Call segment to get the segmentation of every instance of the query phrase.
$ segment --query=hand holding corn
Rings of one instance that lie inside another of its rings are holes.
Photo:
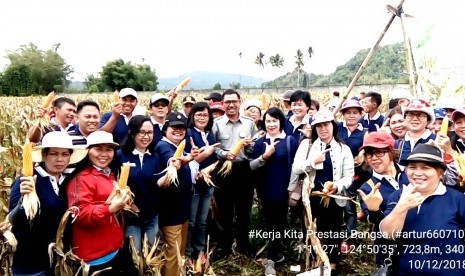
[[[333,182],[329,181],[328,181],[324,183],[324,187],[322,191],[323,193],[328,194],[332,194],[336,192],[337,188],[337,187]]]
[[[27,219],[33,220],[40,208],[40,202],[35,190],[35,181],[34,182],[33,189],[28,193],[23,195],[22,206],[25,212]],[[32,144],[27,140],[23,148],[23,162],[22,173],[23,177],[30,177],[30,179],[34,180],[32,177],[33,175],[32,148]]]
[[[124,208],[130,202],[132,195],[131,196],[131,191],[128,189],[122,189],[124,190],[119,190],[119,196],[116,196],[112,197],[109,203],[109,211],[112,213],[116,213]]]
[[[24,177],[20,177],[20,191],[21,195],[29,194],[30,193],[34,191],[35,191],[35,184],[37,176],[22,176]]]

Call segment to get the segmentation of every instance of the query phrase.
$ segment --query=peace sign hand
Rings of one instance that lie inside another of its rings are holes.
[[[363,200],[366,205],[368,210],[373,212],[378,211],[381,204],[383,200],[383,198],[379,190],[381,183],[377,183],[372,189],[368,195],[363,192],[362,190],[357,190],[362,200]]]
[[[265,151],[262,155],[263,159],[267,159],[272,155],[274,154],[275,150],[275,145],[280,141],[276,141],[269,144],[266,142],[264,142],[265,146],[266,146]]]

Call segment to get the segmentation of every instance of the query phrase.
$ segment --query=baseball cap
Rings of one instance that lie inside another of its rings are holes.
[[[394,147],[395,141],[391,135],[389,133],[380,131],[378,132],[372,132],[368,133],[364,139],[362,147],[361,146],[359,150],[361,150],[367,147],[377,148],[378,149],[383,148]]]
[[[183,105],[185,104],[192,103],[190,104],[195,104],[196,102],[195,98],[191,96],[186,96],[182,99],[182,103]]]
[[[212,92],[208,97],[204,97],[204,100],[209,100],[222,101],[222,96],[221,94],[216,92]]]
[[[119,97],[122,98],[126,97],[127,96],[131,96],[137,99],[138,97],[137,92],[132,88],[123,88],[119,93]]]
[[[156,102],[160,100],[166,101],[169,104],[170,101],[168,97],[165,95],[161,93],[156,93],[152,95],[150,99],[150,105],[152,105]]]
[[[179,112],[175,111],[173,112],[172,112],[168,115],[166,120],[165,122],[165,126],[180,126],[186,128],[187,128],[187,120],[185,116]]]
[[[356,108],[360,110],[361,112],[363,109],[363,108],[359,102],[358,100],[351,99],[349,100],[348,100],[343,104],[341,109],[339,110],[342,112],[347,109],[350,108]]]
[[[285,101],[290,101],[290,98],[291,96],[294,92],[294,90],[287,90],[287,92],[286,90],[282,96],[282,100]]]
[[[225,110],[223,104],[220,102],[215,102],[209,105],[209,106],[212,111],[215,110],[219,110],[223,112],[225,112]]]
[[[312,118],[311,126],[313,126],[320,123],[329,122],[334,120],[334,116],[332,112],[330,110],[326,109],[321,109],[315,113]]]

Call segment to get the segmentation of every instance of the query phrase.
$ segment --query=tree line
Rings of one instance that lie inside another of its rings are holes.
[[[52,91],[64,92],[70,83],[69,78],[71,73],[73,73],[73,69],[61,56],[58,52],[60,44],[56,44],[47,50],[42,50],[32,43],[26,45],[21,45],[18,49],[13,52],[9,52],[6,56],[9,62],[4,71],[0,73],[0,95],[13,96],[26,96],[38,94],[46,94]],[[91,92],[97,92],[112,91],[126,87],[131,87],[138,91],[153,91],[157,89],[158,81],[155,71],[148,64],[132,64],[121,59],[117,59],[109,62],[103,66],[101,71],[95,75],[88,75],[85,81],[86,91]]]

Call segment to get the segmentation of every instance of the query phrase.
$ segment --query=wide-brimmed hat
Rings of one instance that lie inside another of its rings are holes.
[[[334,121],[334,116],[332,112],[330,110],[326,109],[321,109],[315,113],[312,118],[311,126],[313,126],[317,124],[327,122]]]
[[[379,149],[391,147],[393,148],[395,143],[395,141],[391,135],[389,133],[381,131],[377,131],[379,132],[372,132],[368,133],[364,139],[362,147],[361,146],[359,150],[365,149],[367,147],[375,148]]]
[[[150,105],[152,105],[158,101],[162,100],[168,103],[168,105],[170,101],[168,97],[165,95],[161,93],[157,93],[153,94],[150,98]]]
[[[56,148],[69,149],[74,150],[70,157],[70,164],[75,164],[82,160],[87,154],[87,150],[81,146],[77,146],[73,145],[71,136],[65,132],[59,131],[53,131],[45,134],[42,139],[41,144],[34,147],[32,153],[32,162],[43,162],[42,155],[42,149],[49,148]]]
[[[137,92],[132,88],[123,88],[119,93],[119,97],[122,98],[126,97],[127,96],[131,96],[137,99],[138,97]]]
[[[418,144],[404,162],[406,164],[413,162],[424,162],[429,164],[435,166],[439,167],[445,170],[448,168],[444,161],[442,153],[438,147],[432,145],[426,144]]]
[[[219,111],[225,112],[225,109],[222,103],[220,102],[215,102],[209,105],[209,106],[212,111],[217,110],[221,110]]]
[[[457,117],[461,115],[461,116],[465,116],[465,107],[464,107],[457,109],[453,112],[451,116],[451,120],[454,122],[458,119]]]
[[[221,94],[216,92],[211,92],[209,96],[205,97],[204,96],[204,100],[209,100],[222,101],[222,96]]]
[[[171,127],[176,126],[187,128],[187,120],[185,116],[179,112],[173,111],[175,112],[171,112],[167,117],[165,124],[166,127],[171,126]]]
[[[118,146],[119,144],[113,141],[113,134],[105,131],[100,130],[98,131],[93,132],[87,136],[87,148],[88,148],[95,145],[104,144],[109,144],[114,146]]]
[[[403,116],[405,117],[407,112],[411,112],[414,111],[418,112],[422,112],[426,114],[428,118],[428,123],[434,122],[435,118],[434,112],[432,107],[425,101],[420,99],[412,99],[410,103],[403,111]]]
[[[351,99],[344,102],[341,109],[339,110],[342,112],[350,108],[356,108],[360,110],[361,111],[363,111],[363,107],[361,105],[358,100]]]

